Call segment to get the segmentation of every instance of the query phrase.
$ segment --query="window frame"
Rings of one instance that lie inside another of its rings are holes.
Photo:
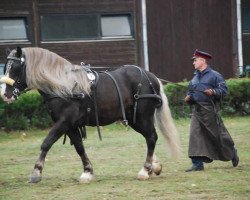
[[[101,28],[101,18],[104,17],[112,17],[119,16],[117,17],[124,16],[128,17],[129,23],[130,33],[132,34],[128,35],[124,35],[110,36],[103,36],[102,29],[100,28],[100,32],[102,39],[107,39],[124,38],[134,38],[134,15],[133,17],[132,13],[121,13],[117,14],[101,14],[99,18],[100,22],[100,26]]]
[[[26,39],[1,39],[0,37],[0,43],[15,43],[30,42],[30,35],[29,24],[29,20],[28,16],[24,15],[25,16],[20,15],[16,16],[15,15],[13,16],[0,16],[0,20],[6,20],[10,19],[9,20],[13,19],[14,20],[18,19],[22,19],[24,23],[24,26],[26,35]]]
[[[79,15],[80,16],[94,15],[96,14],[77,14],[73,13],[75,14],[61,13],[63,14],[48,14],[40,15],[40,41],[43,42],[50,42],[67,41],[65,42],[70,41],[74,41],[85,40],[84,38],[77,38],[73,39],[75,38],[67,39],[68,38],[60,39],[61,38],[57,39],[44,39],[43,36],[43,29],[42,25],[43,27],[42,18],[45,17],[58,17],[62,16],[60,17],[67,16],[75,16]],[[97,36],[100,31],[99,28],[99,24],[97,24]],[[87,38],[86,39],[86,40],[88,39],[91,40],[97,37],[89,37]],[[97,20],[98,22],[98,18],[97,16]]]
[[[242,17],[241,15],[242,25],[242,34],[250,34],[250,26],[249,24],[249,29],[245,29],[244,31],[243,25],[244,21],[243,23],[243,17],[244,19],[243,15],[243,11],[244,9],[248,9],[249,13],[249,17],[250,15],[250,6],[244,6],[244,8],[243,6],[241,10],[242,12]]]
[[[127,13],[83,13],[62,13],[58,14],[50,13],[41,14],[40,17],[40,42],[43,43],[51,43],[62,42],[69,43],[67,42],[86,41],[97,41],[102,40],[100,41],[115,40],[122,40],[133,39],[135,38],[134,23],[134,17],[133,13],[129,12],[125,12]],[[98,32],[96,37],[83,38],[77,39],[70,39],[64,38],[66,39],[51,40],[43,39],[42,36],[42,17],[47,16],[64,16],[66,15],[82,15],[80,16],[89,15],[96,15],[97,17],[97,22]],[[131,35],[127,36],[104,36],[102,35],[101,24],[101,17],[103,16],[128,16],[129,18],[129,23]]]

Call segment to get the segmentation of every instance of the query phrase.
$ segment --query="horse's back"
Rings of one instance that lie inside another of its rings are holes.
[[[152,87],[154,88],[157,94],[159,94],[159,89],[160,89],[158,80],[156,76],[152,73],[144,69],[134,65],[125,65],[121,67],[114,71],[114,76],[116,76],[118,80],[120,80],[126,85],[130,85],[130,86],[133,90],[137,92],[138,88],[140,85],[144,86],[140,88],[142,91],[151,93],[152,92]]]

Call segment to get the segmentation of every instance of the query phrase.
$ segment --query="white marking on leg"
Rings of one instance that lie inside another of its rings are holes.
[[[162,166],[160,162],[158,160],[155,154],[153,156],[152,168],[153,172],[157,175],[161,175],[160,174],[162,170]]]
[[[157,162],[153,162],[152,164],[152,168],[153,172],[157,175],[161,175],[160,174],[162,170],[162,166],[161,163]]]
[[[41,181],[42,177],[41,173],[38,169],[34,169],[31,174],[30,177],[29,182],[32,183],[36,183]]]
[[[145,180],[149,179],[149,172],[143,167],[138,174],[138,179],[141,180]]]
[[[89,183],[92,179],[93,181],[93,174],[92,174],[89,172],[83,172],[81,176],[80,177],[79,182],[82,183]]]

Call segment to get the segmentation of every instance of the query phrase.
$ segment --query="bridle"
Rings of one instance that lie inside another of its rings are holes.
[[[25,62],[25,58],[23,57],[19,58],[11,56],[9,56],[8,55],[7,60],[14,60],[22,62],[21,63],[22,66]]]
[[[14,98],[17,99],[21,92],[20,90],[25,88],[22,87],[24,87],[20,80],[20,76],[18,76],[18,79],[16,81],[8,77],[2,77],[1,82],[2,82],[9,85],[13,87],[14,89],[12,93]],[[15,61],[20,61],[21,66],[19,67],[23,68],[25,65],[25,58],[23,56],[19,58],[11,56],[8,56],[7,59],[7,63],[10,61],[12,61],[11,64],[7,64],[7,65],[6,68],[7,66],[6,72],[8,73],[12,66],[14,60]]]

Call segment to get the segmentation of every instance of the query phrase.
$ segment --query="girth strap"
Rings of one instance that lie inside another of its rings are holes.
[[[124,105],[121,92],[118,84],[116,80],[111,74],[106,71],[104,73],[108,75],[113,81],[116,87],[118,94],[121,107],[123,119],[123,125],[127,126],[128,124],[128,122],[126,118]]]
[[[96,78],[94,84],[92,84],[91,88],[92,90],[94,105],[95,112],[96,124],[97,129],[99,138],[102,142],[102,137],[101,135],[99,121],[98,114],[98,110],[96,96],[96,87],[98,83],[99,78],[99,74],[95,71],[93,71],[95,75]]]

